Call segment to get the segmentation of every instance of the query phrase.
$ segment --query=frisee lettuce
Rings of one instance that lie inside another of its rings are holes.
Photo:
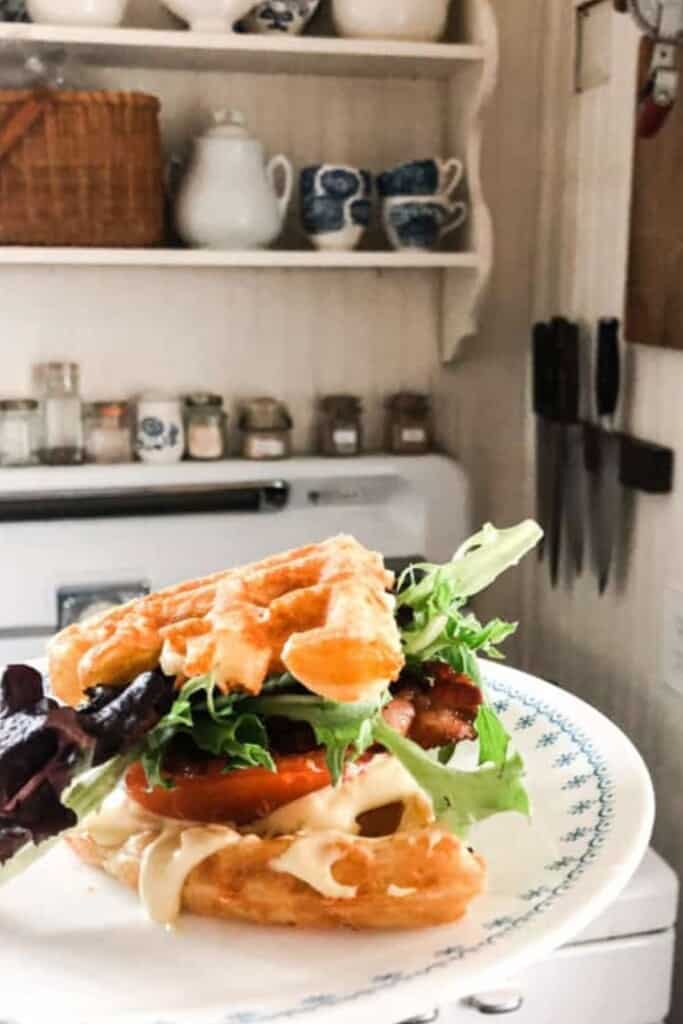
[[[373,727],[376,717],[391,697],[388,690],[380,700],[354,703],[339,703],[313,696],[295,695],[266,696],[250,699],[245,702],[245,707],[254,713],[266,717],[279,717],[309,724],[313,730],[317,742],[326,749],[327,766],[335,786],[343,775],[344,765],[348,757],[358,758],[374,743]]]
[[[227,771],[250,767],[262,767],[275,772],[275,765],[268,748],[268,736],[263,722],[254,714],[241,712],[241,695],[233,694],[223,695],[216,689],[212,675],[206,675],[189,681],[180,691],[170,711],[147,736],[140,759],[143,765],[150,789],[156,787],[173,788],[173,783],[163,771],[164,760],[170,743],[177,735],[188,734],[198,748],[208,754],[225,759]]]
[[[459,548],[450,563],[442,566],[426,563],[409,567],[399,581],[397,608],[409,610],[409,620],[402,630],[402,642],[408,662],[416,665],[433,660],[442,661],[483,687],[477,654],[493,659],[503,658],[498,646],[516,631],[517,624],[495,619],[483,626],[472,613],[463,610],[469,598],[489,586],[502,572],[514,565],[537,544],[543,533],[534,521],[526,521],[510,529],[499,530],[488,524]],[[494,709],[487,703],[479,708],[475,724],[479,739],[479,765],[493,764],[502,773],[507,763],[510,738]],[[444,748],[439,759],[446,764],[452,754],[452,748]]]
[[[494,765],[482,767],[475,771],[461,771],[443,765],[411,740],[398,734],[380,717],[375,721],[374,732],[376,741],[380,743],[401,762],[431,799],[437,819],[464,839],[470,826],[495,814],[507,811],[517,812],[528,816],[530,812],[529,798],[523,783],[524,765],[519,753],[507,759],[501,770]]]

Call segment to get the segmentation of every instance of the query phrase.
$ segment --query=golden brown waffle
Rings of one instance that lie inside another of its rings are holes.
[[[250,834],[196,866],[187,878],[182,893],[182,908],[200,916],[304,927],[349,927],[361,929],[416,929],[446,924],[461,919],[471,901],[485,889],[487,872],[483,858],[470,850],[457,838],[434,825],[377,839],[354,838],[332,833],[332,841],[338,845],[340,857],[332,870],[335,882],[358,889],[353,899],[337,899],[323,896],[305,882],[271,867],[274,861],[289,850],[297,838],[289,836],[261,840]],[[101,868],[129,887],[138,887],[140,865],[146,845],[159,836],[155,832],[141,833],[121,849],[100,845],[88,833],[70,836],[68,841],[83,860]]]
[[[342,701],[358,700],[373,693],[398,675],[403,663],[400,640],[393,614],[393,601],[386,591],[393,583],[393,575],[384,568],[381,556],[364,548],[354,538],[343,536],[278,555],[263,561],[171,587],[65,629],[50,642],[48,650],[51,685],[56,695],[69,704],[78,704],[87,688],[99,684],[123,684],[158,665],[181,680],[212,672],[221,688],[258,692],[268,675],[287,670],[314,692]]]

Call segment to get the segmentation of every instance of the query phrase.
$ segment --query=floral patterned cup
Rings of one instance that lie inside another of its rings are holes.
[[[185,443],[182,403],[179,397],[151,393],[141,395],[137,403],[137,418],[135,448],[138,458],[145,463],[164,465],[176,463],[183,458]]]

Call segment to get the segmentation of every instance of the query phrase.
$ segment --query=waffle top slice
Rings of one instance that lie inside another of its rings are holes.
[[[336,700],[353,701],[372,696],[397,676],[403,664],[400,639],[393,615],[393,599],[385,592],[393,585],[393,575],[385,569],[381,556],[366,549],[352,537],[342,536],[198,580],[176,585],[71,626],[56,635],[47,647],[52,691],[69,704],[76,705],[89,687],[100,684],[125,684],[139,673],[161,665],[165,672],[182,680],[211,672],[224,691],[237,689],[258,693],[268,675],[288,670],[311,691]]]

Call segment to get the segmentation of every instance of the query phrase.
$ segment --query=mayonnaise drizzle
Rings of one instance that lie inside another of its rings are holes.
[[[215,853],[241,840],[239,834],[232,829],[219,826],[181,827],[164,829],[156,839],[146,847],[141,859],[139,883],[140,898],[151,919],[162,924],[169,924],[176,920],[181,910],[182,893],[187,877],[194,868]]]
[[[114,857],[124,861],[129,856],[140,857],[138,890],[141,901],[151,919],[159,923],[169,925],[175,921],[181,909],[182,893],[187,878],[194,868],[215,853],[244,839],[233,828],[219,826],[204,826],[182,821],[160,817],[145,810],[128,797],[122,788],[110,795],[99,812],[87,818],[77,831],[92,838],[97,844],[111,850]]]
[[[261,835],[288,835],[303,831],[314,832],[331,830],[357,836],[361,831],[357,818],[365,812],[395,803],[403,803],[404,809],[398,831],[405,831],[431,823],[434,819],[433,807],[428,797],[398,760],[388,755],[379,755],[337,787],[328,787],[294,801],[251,826],[249,830]]]
[[[296,839],[284,854],[270,861],[269,866],[276,872],[287,873],[301,880],[326,897],[336,899],[353,899],[357,893],[357,887],[342,885],[333,877],[332,870],[334,864],[344,856],[353,842],[353,838],[336,831],[330,830],[322,832],[318,832]]]

